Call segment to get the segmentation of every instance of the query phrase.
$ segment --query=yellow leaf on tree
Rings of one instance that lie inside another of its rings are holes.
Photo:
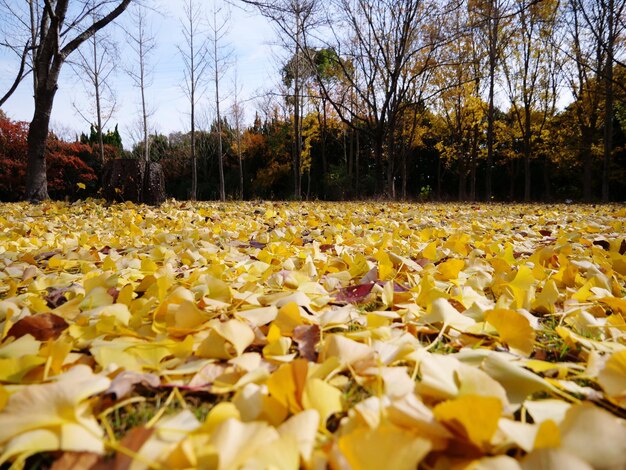
[[[515,311],[506,309],[496,309],[485,312],[485,320],[495,327],[498,332],[501,341],[509,346],[511,350],[520,354],[528,356],[532,353],[535,340],[536,334],[529,321],[525,316]]]

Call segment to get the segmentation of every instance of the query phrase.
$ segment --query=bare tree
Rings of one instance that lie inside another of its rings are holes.
[[[400,3],[390,0],[334,0],[329,25],[332,42],[325,41],[324,46],[335,50],[340,58],[337,64],[341,77],[340,83],[348,84],[340,100],[329,90],[323,80],[319,84],[339,116],[347,125],[362,128],[370,135],[374,143],[375,163],[378,175],[377,182],[379,192],[386,179],[386,194],[392,198],[395,194],[395,162],[394,139],[397,130],[396,125],[410,93],[425,75],[438,65],[435,59],[443,40],[437,15],[442,13],[433,2],[427,4],[422,0],[408,0]],[[361,103],[362,107],[351,106],[355,102]],[[352,93],[354,99],[347,99]]]
[[[601,93],[598,81],[603,67],[604,57],[601,48],[594,47],[595,40],[591,40],[584,27],[585,21],[580,10],[581,6],[578,0],[570,0],[567,4],[567,24],[569,40],[568,50],[570,58],[566,72],[567,81],[574,98],[572,106],[576,119],[578,139],[578,157],[582,164],[581,176],[583,189],[583,200],[588,201],[592,200],[593,164],[593,151],[596,129],[601,119],[600,111]]]
[[[196,145],[196,110],[198,102],[204,92],[205,74],[207,67],[208,42],[202,27],[202,10],[200,4],[195,0],[186,0],[183,9],[184,14],[181,20],[181,26],[184,38],[184,45],[178,47],[184,64],[184,78],[183,89],[189,101],[190,109],[190,135],[191,141],[190,152],[192,171],[191,200],[197,200],[198,180]]]
[[[141,119],[141,130],[144,147],[143,150],[143,158],[148,163],[150,158],[149,119],[151,112],[148,106],[146,94],[147,88],[152,84],[152,70],[149,62],[152,55],[156,48],[156,41],[149,22],[146,9],[137,3],[131,12],[132,29],[127,29],[127,34],[128,44],[133,55],[133,61],[132,66],[128,67],[127,72],[135,87],[139,89],[140,93]]]
[[[486,50],[487,80],[488,84],[487,111],[487,128],[486,135],[487,157],[485,179],[485,198],[488,202],[492,197],[492,177],[494,161],[494,139],[495,103],[495,91],[497,75],[508,33],[506,27],[510,20],[508,16],[510,7],[510,0],[476,0],[469,7],[474,19],[474,27],[478,36],[484,39],[483,46]]]
[[[32,69],[34,73],[34,100],[35,108],[28,134],[28,156],[26,174],[26,199],[37,201],[48,199],[45,151],[50,122],[50,117],[58,84],[59,75],[63,65],[71,54],[98,31],[104,28],[124,12],[132,0],[101,0],[91,6],[91,2],[75,0],[43,0],[42,4],[33,0],[29,0],[29,19],[28,23],[30,36],[22,50],[30,50],[32,55]],[[24,75],[24,70],[21,66],[16,76]],[[96,21],[92,21],[94,11],[98,12]]]
[[[614,89],[615,84],[624,91],[624,84],[615,80],[613,72],[615,67],[626,67],[619,54],[623,52],[626,10],[626,0],[600,0],[596,1],[570,0],[567,4],[567,23],[570,40],[568,52],[573,66],[570,70],[569,83],[575,99],[574,108],[580,135],[580,157],[583,164],[582,175],[584,200],[592,199],[593,154],[592,149],[597,126],[602,120],[601,104],[604,104],[603,142],[601,187],[601,197],[604,202],[609,201],[609,174],[613,145]]]
[[[224,11],[223,6],[219,6],[214,1],[211,17],[209,23],[209,39],[211,46],[210,51],[211,65],[215,90],[216,124],[216,128],[218,143],[217,154],[218,158],[219,190],[220,200],[225,201],[226,197],[225,192],[223,147],[222,138],[222,122],[221,109],[220,84],[224,74],[229,65],[230,54],[228,46],[225,42],[229,27],[230,21],[230,16],[228,12]]]
[[[262,1],[242,0],[243,3],[257,7],[261,14],[270,19],[278,31],[280,40],[292,59],[288,61],[290,70],[293,92],[287,96],[293,107],[293,129],[292,162],[294,181],[294,196],[298,199],[302,198],[301,167],[302,143],[302,117],[301,112],[303,104],[303,70],[310,67],[313,58],[308,57],[309,49],[306,45],[306,35],[312,33],[318,23],[316,17],[320,4],[319,0],[268,0]]]
[[[558,5],[558,1],[548,0],[536,4],[534,0],[518,0],[519,10],[515,31],[509,42],[509,57],[503,63],[506,80],[506,89],[512,108],[516,124],[522,137],[524,174],[524,201],[531,200],[531,160],[534,142],[543,129],[549,117],[553,115],[556,109],[557,89],[556,81],[557,77],[556,69],[559,65],[555,53],[558,48],[556,32]]]
[[[36,44],[41,7],[40,2],[36,0],[28,0],[20,4],[7,0],[0,0],[0,13],[3,19],[1,24],[2,38],[0,42],[0,46],[13,52],[19,60],[19,68],[13,81],[5,94],[0,99],[0,107],[4,104],[16,90],[22,81],[31,73],[34,60],[34,49],[33,44]],[[33,86],[33,93],[37,88]]]
[[[95,34],[77,50],[77,60],[71,63],[75,73],[84,87],[86,93],[92,101],[92,106],[83,106],[76,102],[73,103],[75,110],[89,125],[94,123],[94,116],[98,143],[100,164],[104,164],[104,145],[103,136],[104,128],[112,117],[116,109],[116,97],[109,81],[116,69],[116,64],[119,58],[116,44],[111,38]],[[92,21],[97,21],[94,10]],[[91,0],[91,5],[95,7],[95,1]]]
[[[235,69],[233,88],[233,96],[231,108],[231,114],[233,121],[236,135],[235,138],[237,150],[239,177],[239,196],[242,201],[244,198],[244,186],[243,163],[242,134],[242,130],[244,115],[244,111],[240,97],[241,91],[238,82],[238,76]]]

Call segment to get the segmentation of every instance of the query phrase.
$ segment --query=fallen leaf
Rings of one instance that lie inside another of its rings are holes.
[[[7,336],[11,336],[17,338],[30,334],[36,339],[40,341],[46,341],[50,339],[56,339],[68,328],[68,323],[62,318],[52,313],[43,313],[22,318],[15,323],[10,329]]]
[[[460,438],[466,440],[478,450],[483,452],[489,449],[492,439],[498,427],[498,422],[502,413],[503,405],[497,398],[474,395],[466,395],[459,398],[441,403],[433,409],[434,416],[440,422],[444,424]]]
[[[157,388],[160,384],[160,380],[158,376],[148,373],[139,373],[131,371],[122,371],[113,378],[109,387],[104,392],[105,395],[112,394],[116,400],[120,400],[129,394],[135,386],[140,385],[153,388]]]
[[[396,470],[414,470],[430,450],[431,446],[428,440],[415,435],[408,431],[389,425],[384,425],[376,429],[359,428],[346,435],[339,438],[338,447],[342,456],[347,462],[350,468],[366,470],[377,470],[383,468],[392,468]]]
[[[532,353],[536,336],[535,332],[527,318],[521,314],[512,310],[500,309],[496,309],[485,312],[485,320],[495,327],[502,342],[506,343],[513,351],[523,355],[528,356]]]
[[[320,340],[320,328],[316,325],[299,325],[293,329],[293,338],[297,345],[300,356],[312,362],[316,362],[318,353],[317,355],[316,347]]]

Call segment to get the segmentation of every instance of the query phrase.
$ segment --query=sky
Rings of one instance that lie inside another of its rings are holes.
[[[233,96],[233,78],[236,69],[240,92],[240,100],[244,101],[244,119],[248,122],[253,119],[256,107],[255,98],[277,81],[277,65],[274,30],[268,20],[249,7],[245,10],[239,7],[243,3],[233,0],[233,5],[223,4],[230,12],[230,30],[223,43],[231,49],[231,64],[220,84],[220,92],[223,98],[222,111],[228,110]],[[172,132],[189,130],[189,101],[183,90],[183,63],[177,45],[182,45],[184,40],[180,25],[184,0],[153,0],[154,10],[149,15],[157,42],[157,49],[150,60],[153,70],[153,81],[147,92],[148,100],[153,113],[151,120],[155,131],[166,135]],[[106,128],[113,128],[117,122],[125,148],[131,148],[140,113],[140,95],[125,71],[125,64],[130,65],[132,58],[120,26],[128,24],[129,17],[125,11],[117,25],[109,30],[117,40],[121,56],[112,81],[112,86],[117,96],[117,111]],[[80,103],[87,99],[78,78],[69,65],[65,64],[62,70],[51,118],[51,129],[61,137],[72,140],[76,135],[89,130],[89,124],[77,113],[73,103]],[[30,121],[33,113],[32,78],[28,76],[1,109],[13,120]],[[12,82],[19,65],[17,58],[0,48],[0,94],[4,94]],[[200,115],[213,117],[214,113],[214,84],[209,81],[200,104]],[[213,3],[221,0],[199,0],[208,15],[212,10]]]

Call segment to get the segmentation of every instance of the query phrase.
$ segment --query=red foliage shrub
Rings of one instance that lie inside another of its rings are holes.
[[[28,123],[22,122],[15,122],[0,116],[0,199],[15,200],[24,192],[24,181],[26,165],[27,145]]]
[[[50,137],[47,144],[47,174],[49,195],[54,198],[75,197],[86,195],[96,187],[97,179],[94,170],[83,161],[91,157],[92,150],[89,145],[78,143],[69,143]],[[27,156],[27,145],[28,123],[22,122],[16,122],[0,116],[0,200],[17,200],[24,194]],[[77,183],[83,183],[88,189],[83,191],[78,188]]]
[[[82,190],[78,188],[77,183],[82,183],[90,189],[94,189],[98,179],[93,169],[86,164],[79,156],[91,153],[91,146],[79,143],[69,143],[57,140],[49,139],[47,147],[47,169],[48,189],[49,195],[53,198],[61,198],[68,196],[71,198],[80,197]]]

